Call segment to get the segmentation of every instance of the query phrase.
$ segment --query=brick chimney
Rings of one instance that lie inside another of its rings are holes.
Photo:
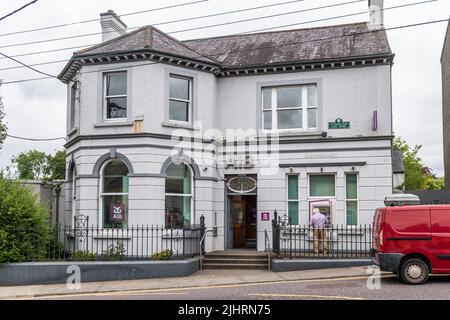
[[[109,10],[106,12],[100,14],[101,19],[100,21],[102,29],[102,42],[110,40],[121,35],[126,34],[126,30],[127,26],[113,10]]]
[[[384,0],[369,0],[370,23],[369,26],[370,30],[375,30],[384,28],[384,11],[383,13],[384,5]]]

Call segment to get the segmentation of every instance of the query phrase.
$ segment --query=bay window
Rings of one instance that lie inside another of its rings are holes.
[[[114,120],[127,119],[127,72],[115,72],[111,73],[104,73],[104,101],[105,105],[104,112],[104,116],[105,120]]]
[[[180,76],[171,74],[169,78],[169,120],[179,122],[190,122],[192,115],[192,79],[190,78]]]
[[[185,226],[189,226],[191,223],[192,187],[191,173],[189,167],[183,164],[178,165],[173,163],[166,169],[165,192],[165,219],[166,227],[168,228],[176,226],[180,227]]]
[[[309,85],[269,87],[262,89],[262,121],[264,130],[287,130],[291,129],[304,130],[311,130],[317,128],[317,85]]]
[[[128,217],[128,168],[121,160],[112,160],[107,162],[102,171],[101,182],[101,199],[103,214],[103,228],[126,228]]]

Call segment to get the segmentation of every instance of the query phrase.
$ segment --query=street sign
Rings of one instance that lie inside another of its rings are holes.
[[[350,128],[350,122],[346,121],[344,121],[340,118],[338,118],[333,122],[328,122],[328,128],[331,129],[346,129]]]
[[[261,221],[270,221],[270,212],[261,212]]]

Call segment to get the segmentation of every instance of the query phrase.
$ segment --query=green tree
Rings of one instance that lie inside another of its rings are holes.
[[[19,179],[44,180],[64,179],[65,175],[65,162],[66,154],[65,150],[61,150],[52,155],[36,150],[29,150],[21,153],[17,156],[12,158],[12,162],[16,165],[19,177]]]
[[[45,258],[47,254],[47,245],[51,240],[51,226],[48,217],[48,209],[43,206],[37,199],[31,188],[16,180],[6,178],[3,173],[0,173],[0,263],[5,262],[16,262],[33,259],[36,260],[41,260]]]
[[[0,97],[0,148],[1,150],[2,146],[3,143],[6,138],[7,132],[7,128],[5,118],[6,116],[4,111],[4,107],[2,99],[2,97]],[[0,87],[2,81],[0,79]]]
[[[403,161],[405,172],[404,190],[439,190],[443,189],[443,178],[437,178],[430,168],[425,166],[418,154],[422,147],[421,145],[415,145],[412,149],[401,137],[395,136],[393,142],[393,148],[403,153]]]

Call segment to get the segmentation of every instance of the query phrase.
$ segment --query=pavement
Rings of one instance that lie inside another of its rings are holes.
[[[368,277],[367,267],[351,267],[345,268],[293,271],[276,273],[262,270],[203,270],[186,277],[161,278],[157,278],[138,280],[130,280],[81,283],[80,288],[76,289],[71,289],[65,284],[21,286],[8,286],[0,287],[0,299],[30,299],[35,298],[58,297],[64,298],[64,296],[83,295],[107,293],[133,292],[155,290],[181,288],[197,288],[206,287],[211,288],[223,286],[250,284],[273,284],[288,283],[291,281],[325,279],[363,277]]]

